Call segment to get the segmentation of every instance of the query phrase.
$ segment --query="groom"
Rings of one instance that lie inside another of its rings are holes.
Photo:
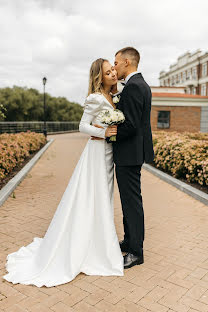
[[[113,158],[115,165],[115,170],[121,201],[123,214],[124,234],[124,238],[120,243],[121,251],[128,253],[124,256],[124,268],[129,268],[135,265],[144,263],[143,251],[144,231],[144,217],[143,204],[141,192],[141,167],[144,162],[149,163],[153,162],[154,156],[150,119],[151,105],[151,90],[149,86],[145,81],[141,73],[137,71],[138,66],[140,59],[140,54],[134,47],[127,47],[118,51],[115,55],[115,68],[119,79],[125,79],[125,85],[120,96],[120,100],[116,107],[124,113],[125,117],[125,122],[117,126],[116,142],[113,142]],[[106,139],[109,144],[109,138],[106,138]]]

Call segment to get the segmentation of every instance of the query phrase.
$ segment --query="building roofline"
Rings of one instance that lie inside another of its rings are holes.
[[[177,58],[177,62],[175,63],[170,64],[168,70],[161,70],[159,74],[159,79],[162,78],[167,75],[170,75],[176,71],[179,70],[179,71],[185,67],[192,64],[193,63],[197,61],[199,61],[204,58],[208,55],[208,51],[204,51],[204,53],[199,49],[192,53],[192,54],[188,51],[182,55]],[[196,59],[195,59],[185,64],[180,67],[173,70],[172,71],[171,66],[177,65],[178,61],[186,55],[188,55],[188,53],[190,53],[190,57],[194,56],[196,54],[200,52],[204,54],[199,55]]]

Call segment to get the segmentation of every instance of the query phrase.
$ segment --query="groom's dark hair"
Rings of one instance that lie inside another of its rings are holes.
[[[140,55],[139,53],[135,48],[131,47],[126,47],[124,48],[123,48],[116,52],[115,56],[119,53],[121,53],[121,55],[131,56],[129,57],[132,59],[133,63],[133,65],[138,66],[140,59]]]

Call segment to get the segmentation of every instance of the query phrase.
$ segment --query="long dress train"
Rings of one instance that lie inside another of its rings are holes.
[[[43,286],[50,287],[66,283],[72,280],[81,272],[90,275],[97,275],[106,276],[113,275],[124,276],[123,263],[123,256],[121,252],[118,239],[115,228],[114,219],[113,198],[114,174],[112,154],[112,144],[108,143],[104,140],[93,140],[89,139],[82,153],[61,199],[47,230],[43,238],[38,237],[34,237],[32,242],[26,246],[23,246],[16,251],[7,255],[6,269],[8,273],[3,276],[4,279],[15,284],[19,283],[27,285],[31,284],[41,288]],[[100,124],[97,114],[104,109],[114,109],[102,94],[90,94],[85,101],[85,109],[79,127],[79,131],[92,135],[104,138],[105,129],[97,128],[91,125],[91,122]]]

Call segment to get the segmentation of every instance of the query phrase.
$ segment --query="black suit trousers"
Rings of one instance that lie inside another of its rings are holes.
[[[143,204],[141,192],[141,169],[142,165],[128,166],[120,166],[116,165],[115,168],[117,181],[119,190],[123,213],[124,235],[124,240],[128,243],[129,247],[129,251],[134,254],[139,256],[143,255],[144,228],[144,217]]]

